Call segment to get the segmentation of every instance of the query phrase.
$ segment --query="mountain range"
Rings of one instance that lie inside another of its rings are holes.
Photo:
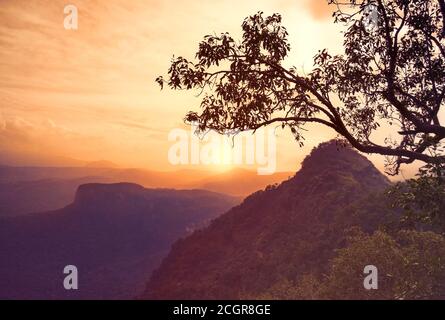
[[[342,299],[445,299],[445,236],[426,222],[410,222],[401,210],[391,207],[387,189],[393,190],[391,183],[371,162],[348,146],[343,145],[334,140],[320,145],[303,161],[301,170],[287,180],[261,188],[244,199],[210,191],[198,190],[150,189],[134,183],[86,183],[79,186],[70,204],[58,210],[0,218],[0,256],[7,258],[0,259],[0,298],[93,299]],[[62,289],[65,265],[76,265],[79,271],[79,290],[69,291]],[[239,187],[233,181],[255,187],[254,183],[238,180],[239,172],[232,176],[226,173],[220,180],[214,175],[199,181],[206,186],[223,182],[235,190]],[[8,168],[1,182],[7,184],[27,176],[39,177],[41,170]],[[364,290],[364,266],[378,265],[379,290]],[[70,170],[50,168],[46,174],[49,179],[76,180],[79,170],[97,170],[92,168]],[[193,172],[185,171],[183,176],[193,178]],[[130,175],[117,175],[119,180]],[[45,199],[44,191],[37,198]]]
[[[96,167],[102,165],[107,165],[106,161],[98,161],[84,167],[22,167],[0,166],[0,217],[21,215],[23,214],[54,210],[67,205],[73,201],[74,193],[79,185],[89,183],[110,183],[129,182],[139,184],[148,188],[202,189],[236,196],[241,198],[266,186],[286,179],[290,174],[286,172],[281,172],[265,176],[258,176],[256,172],[243,169],[235,169],[220,173],[210,171],[194,170],[180,170],[172,172],[162,172],[139,169],[115,168],[110,164],[106,167]]]
[[[146,299],[230,299],[255,298],[284,280],[298,282],[307,273],[322,275],[328,271],[329,262],[335,255],[337,249],[346,245],[347,230],[355,226],[371,233],[384,223],[390,223],[395,214],[388,209],[382,193],[390,184],[387,178],[380,173],[370,161],[349,147],[341,148],[332,141],[317,147],[304,161],[301,169],[295,176],[280,184],[252,194],[241,203],[216,219],[206,228],[195,232],[186,238],[177,241],[159,268],[155,270],[141,298]]]
[[[239,202],[238,198],[208,191],[196,190],[146,189],[139,185],[130,183],[104,184],[94,183],[79,186],[72,203],[64,208],[53,211],[0,219],[0,299],[130,299],[141,293],[149,275],[165,255],[174,241],[207,224],[209,221]],[[66,291],[63,287],[63,270],[65,265],[76,265],[79,273],[79,290]]]

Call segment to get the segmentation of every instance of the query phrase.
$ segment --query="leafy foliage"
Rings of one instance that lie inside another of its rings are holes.
[[[377,231],[371,235],[364,233],[358,228],[351,228],[348,240],[348,246],[337,250],[337,254],[330,262],[331,266],[327,275],[318,275],[314,272],[303,275],[299,280],[295,281],[284,279],[262,293],[246,297],[260,299],[382,299],[389,300],[396,299],[400,300],[409,299],[445,299],[445,275],[445,238],[433,232],[425,232],[401,230],[392,236],[382,231]],[[363,283],[364,275],[363,270],[365,265],[373,265],[378,266],[378,290],[364,290]]]
[[[347,247],[339,250],[337,257],[333,258],[331,271],[326,280],[322,282],[321,297],[333,299],[436,299],[445,297],[444,283],[445,259],[445,239],[441,236],[432,232],[422,232],[401,230],[393,237],[384,232],[378,231],[371,235],[367,235],[359,232],[349,239],[350,243]],[[364,278],[363,269],[364,265],[373,265],[378,266],[378,290],[364,290],[362,282],[356,280]]]
[[[226,33],[205,36],[196,53],[196,62],[180,57],[173,58],[166,81],[161,75],[155,80],[163,87],[165,82],[172,89],[198,89],[203,95],[201,102],[201,112],[191,111],[185,117],[186,122],[197,122],[200,130],[212,129],[222,133],[256,129],[273,123],[290,128],[296,139],[302,144],[304,124],[317,123],[330,127],[360,151],[389,156],[388,171],[393,174],[398,173],[400,165],[418,160],[430,163],[434,161],[445,162],[445,156],[432,157],[429,152],[445,138],[445,128],[440,124],[439,115],[445,93],[445,54],[444,35],[445,5],[443,0],[389,0],[341,1],[329,0],[337,9],[334,13],[335,22],[346,25],[343,55],[332,55],[326,50],[322,50],[314,57],[314,69],[307,74],[300,74],[295,67],[287,68],[283,64],[290,50],[287,30],[283,27],[280,14],[265,16],[260,12],[246,18],[242,24],[242,39],[238,42]],[[370,5],[374,5],[378,11],[376,28],[371,32],[367,30],[362,22]],[[383,124],[394,127],[393,139],[387,138],[384,143],[373,139]]]
[[[423,225],[441,232],[445,232],[445,183],[443,175],[443,166],[432,165],[422,167],[417,177],[410,179],[405,182],[400,182],[391,187],[387,192],[393,208],[399,208],[403,210],[404,214],[403,220],[409,227]]]

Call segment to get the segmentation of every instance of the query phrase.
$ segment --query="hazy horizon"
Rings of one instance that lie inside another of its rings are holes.
[[[191,1],[186,4],[169,1],[137,1],[129,3],[115,0],[111,1],[75,1],[79,11],[78,30],[64,30],[63,25],[65,1],[4,1],[0,9],[0,55],[2,63],[0,67],[0,101],[3,107],[0,113],[0,147],[3,163],[10,165],[29,166],[73,165],[79,162],[89,162],[104,159],[125,167],[133,167],[161,171],[172,171],[182,168],[173,166],[167,160],[168,150],[172,143],[166,138],[173,128],[189,129],[181,122],[186,112],[197,107],[199,100],[194,92],[184,94],[166,90],[160,91],[154,80],[158,75],[165,73],[172,55],[179,54],[192,57],[198,42],[205,34],[227,32],[239,36],[241,21],[247,16],[261,10],[270,13],[277,12],[283,14],[283,22],[289,32],[292,50],[287,63],[306,71],[312,69],[312,58],[319,49],[327,48],[333,52],[342,52],[341,26],[333,24],[329,7],[323,0],[315,1],[259,1],[254,8],[247,4],[236,2],[237,11],[232,10],[235,1],[215,2]],[[335,137],[335,133],[321,126],[310,126],[304,148],[299,148],[289,132],[277,129],[277,171],[296,171],[304,158],[315,145]],[[375,156],[370,158],[382,171],[384,158]],[[34,59],[28,59],[31,51]],[[255,165],[248,168],[255,171]]]

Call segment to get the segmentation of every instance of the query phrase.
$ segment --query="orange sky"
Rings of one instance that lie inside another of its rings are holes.
[[[163,170],[177,169],[168,163],[167,152],[172,143],[166,138],[171,129],[183,127],[182,120],[186,112],[197,107],[200,101],[195,92],[160,91],[154,80],[158,75],[165,74],[172,54],[193,57],[198,43],[206,33],[230,32],[234,36],[239,35],[241,22],[247,16],[261,10],[268,14],[277,12],[282,14],[284,24],[289,31],[292,50],[287,63],[307,71],[311,69],[313,56],[319,49],[328,48],[334,53],[341,52],[342,37],[340,26],[334,25],[324,0],[261,0],[257,1],[223,0],[160,1],[96,0],[72,1],[0,0],[0,139],[1,163],[15,164],[46,164],[60,161],[69,164],[74,163],[60,157],[91,161],[105,159],[126,166]],[[298,148],[289,133],[278,130],[278,171],[296,171],[300,162],[313,146],[334,136],[331,131],[315,125],[306,135],[306,147]],[[63,7],[69,3],[76,5],[79,10],[79,30],[65,30],[63,26]],[[383,158],[372,157],[381,169]]]

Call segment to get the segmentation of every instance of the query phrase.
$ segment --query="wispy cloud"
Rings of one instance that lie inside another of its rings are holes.
[[[192,57],[202,36],[210,32],[230,32],[236,36],[240,36],[240,25],[244,17],[260,10],[267,13],[280,12],[289,31],[293,48],[289,63],[310,68],[313,55],[317,49],[337,46],[336,29],[321,29],[319,19],[326,15],[322,0],[261,0],[254,2],[231,0],[194,0],[188,1],[166,0],[75,0],[70,2],[79,8],[79,27],[78,31],[64,30],[63,25],[65,0],[1,0],[0,11],[0,107],[2,112],[0,148],[38,144],[42,144],[41,152],[69,154],[76,158],[107,159],[122,163],[156,166],[158,170],[167,165],[168,131],[177,126],[188,110],[199,104],[199,99],[192,93],[160,91],[153,79],[166,72],[172,54],[179,54]]]

